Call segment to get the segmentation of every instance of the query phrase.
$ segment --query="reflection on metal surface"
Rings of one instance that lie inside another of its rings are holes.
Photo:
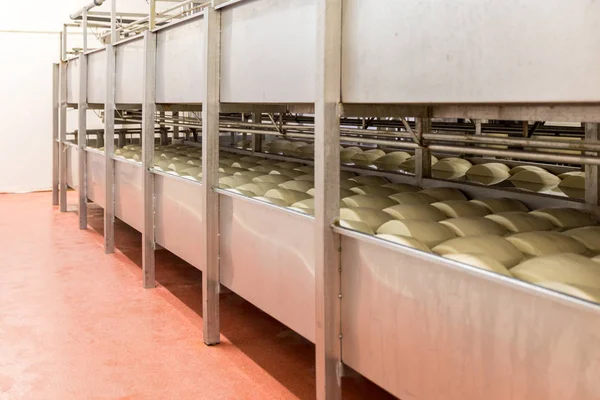
[[[157,243],[172,252],[197,268],[202,265],[202,255],[200,251],[200,241],[203,235],[201,220],[202,216],[201,191],[202,186],[198,183],[159,174],[155,174],[155,239]]]
[[[240,198],[220,195],[220,249],[221,283],[292,329],[314,342],[315,322],[315,283],[314,268],[312,263],[314,248],[312,219],[293,213]]]
[[[115,216],[134,228],[141,232],[143,221],[143,207],[142,184],[142,166],[138,163],[128,162],[115,157]]]
[[[79,166],[78,164],[79,160],[79,156],[77,147],[73,145],[66,145],[65,149],[67,156],[67,186],[73,189],[77,189],[79,180]]]
[[[316,25],[317,15],[316,0],[261,0],[242,2],[222,10],[221,57],[221,102],[296,103],[314,103],[316,88]]]
[[[116,47],[116,86],[115,99],[117,104],[141,104],[142,100],[143,84],[144,51],[143,40],[138,38],[123,44]]]
[[[342,239],[342,355],[345,363],[401,399],[556,399],[600,399],[600,384],[597,379],[600,369],[600,309],[592,305],[558,296],[521,284],[457,266],[453,263],[397,246],[381,245],[372,241],[344,235]]]
[[[105,192],[106,188],[105,173],[105,157],[103,153],[91,150],[87,150],[87,195],[90,200],[103,208],[105,207]]]
[[[190,79],[190,77],[201,77],[204,73],[203,57],[205,52],[204,18],[196,18],[191,20],[157,32],[156,88],[156,103],[201,103],[204,84],[204,79]]]

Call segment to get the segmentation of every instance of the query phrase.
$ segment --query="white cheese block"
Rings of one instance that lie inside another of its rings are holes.
[[[430,204],[441,211],[449,218],[472,217],[483,217],[489,214],[489,211],[484,207],[475,203],[463,200],[448,200]]]
[[[374,165],[383,170],[397,170],[402,163],[412,156],[408,153],[403,151],[396,151],[387,154],[377,159],[373,163]]]
[[[447,159],[443,159],[438,162],[432,166],[432,177],[438,179],[447,179],[451,180],[456,179],[463,177],[472,165],[469,161],[457,158],[449,158]]]
[[[474,267],[475,267],[496,273],[502,275],[509,277],[512,277],[512,275],[508,269],[503,265],[499,262],[488,256],[484,255],[462,254],[448,254],[443,257]]]
[[[514,245],[504,238],[497,236],[485,235],[474,236],[454,238],[437,246],[432,250],[436,253],[443,256],[450,254],[470,254],[478,256],[487,256],[499,262],[507,268],[511,268],[519,263],[523,260],[523,255]]]
[[[425,204],[416,205],[410,204],[400,204],[402,205],[397,205],[384,209],[383,211],[396,219],[413,219],[437,221],[443,220],[447,218],[445,214],[436,208]]]
[[[397,244],[408,247],[425,252],[430,253],[432,252],[426,245],[419,241],[413,238],[401,236],[390,234],[377,234],[376,237]]]
[[[408,237],[411,237],[418,240],[430,248],[455,237],[454,233],[447,227],[437,222],[428,220],[392,220],[385,223],[378,228],[376,232],[379,234],[391,234]]]
[[[520,165],[522,166],[518,166],[514,167],[509,171],[510,175],[514,175],[520,172],[525,171],[529,171],[539,173],[548,173],[548,171],[542,168],[537,166],[525,165]]]
[[[546,219],[558,228],[565,229],[571,229],[586,226],[594,225],[597,223],[596,219],[586,212],[570,208],[546,208],[533,211],[530,212],[530,214]]]
[[[383,224],[393,218],[390,215],[382,211],[368,208],[349,208],[345,207],[340,209],[340,219],[356,221],[362,222],[366,224],[371,229],[375,231]]]
[[[535,257],[564,253],[570,253],[581,254],[587,251],[586,247],[574,239],[570,237],[557,232],[524,232],[506,238],[525,255]]]
[[[486,185],[494,185],[504,181],[511,177],[508,171],[507,171],[499,166],[507,167],[503,164],[495,163],[489,163],[485,164],[481,164],[473,166],[465,173],[468,181]]]
[[[518,233],[534,231],[548,231],[553,229],[554,227],[550,221],[546,219],[538,217],[529,213],[521,212],[516,212],[505,212],[487,215],[486,217],[501,225],[512,233]]]
[[[600,265],[581,255],[566,253],[534,258],[526,261],[518,265],[511,269],[511,273],[518,279],[532,283],[545,282],[560,282],[568,284],[582,285],[597,289],[600,289]]]
[[[526,190],[537,192],[547,191],[556,187],[561,181],[558,177],[548,172],[541,172],[525,170],[517,173],[509,179],[515,187]]]
[[[489,235],[502,236],[508,235],[508,230],[501,225],[487,218],[481,217],[462,217],[458,218],[453,218],[439,222],[451,229],[455,235],[460,237],[467,236]]]

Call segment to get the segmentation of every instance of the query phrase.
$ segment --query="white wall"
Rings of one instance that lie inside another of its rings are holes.
[[[68,15],[91,1],[89,0],[0,0],[0,47],[2,54],[0,63],[0,193],[23,192],[51,189],[52,98],[52,63],[59,61],[60,45],[58,32],[62,30],[62,24],[68,21]],[[146,12],[148,6],[145,0],[117,0],[117,10],[127,12]],[[95,114],[90,114],[88,127],[93,128],[101,125]],[[69,42],[73,44],[81,43],[82,35],[73,34],[69,36]],[[69,130],[76,129],[70,121],[75,121],[75,112],[71,111],[69,117]],[[110,11],[110,0],[107,0],[105,4],[95,10]],[[99,43],[94,40],[89,40],[90,48],[98,47]],[[41,33],[19,33],[11,31],[35,31]]]

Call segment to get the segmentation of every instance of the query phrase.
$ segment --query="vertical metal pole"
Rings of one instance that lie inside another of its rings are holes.
[[[79,88],[78,111],[78,150],[79,158],[78,167],[79,171],[78,194],[79,229],[87,229],[87,171],[86,162],[87,128],[87,57],[84,53],[79,55]]]
[[[143,259],[142,263],[144,288],[155,288],[155,247],[154,224],[154,175],[151,169],[154,165],[154,139],[156,106],[155,102],[156,96],[156,34],[146,30],[144,34],[144,70],[143,77],[144,81],[142,119],[142,133],[141,137],[142,147],[143,189],[143,202],[144,220],[142,232]]]
[[[116,4],[117,0],[111,0],[111,43],[114,47],[114,45],[118,40],[116,26]]]
[[[150,0],[149,3],[149,30],[153,30],[155,28],[156,22],[156,0]]]
[[[60,64],[53,64],[53,84],[52,107],[52,185],[52,202],[53,206],[59,205],[59,159],[60,155],[59,142],[59,114],[60,100],[59,96],[60,92]]]
[[[115,143],[115,111],[116,107],[115,100],[115,76],[116,72],[115,51],[113,44],[109,44],[106,48],[107,73],[106,78],[105,119],[104,123],[105,139],[105,180],[106,184],[105,195],[104,226],[104,249],[106,254],[111,254],[115,252],[115,239],[114,234],[115,212],[115,190],[114,186],[115,170],[115,162],[113,158]]]
[[[415,150],[416,161],[415,164],[415,176],[417,185],[422,185],[424,179],[431,177],[431,154],[430,149],[424,146],[421,146]],[[417,135],[420,141],[422,139],[423,133],[427,133],[431,132],[431,120],[428,118],[420,118],[416,120]]]
[[[480,119],[477,119],[475,122],[475,135],[482,135],[482,123]]]
[[[118,148],[121,148],[125,146],[126,144],[126,138],[127,130],[125,129],[121,129],[118,134],[118,142],[117,144]]]
[[[252,152],[262,152],[263,135],[252,134]],[[256,124],[261,123],[262,119],[262,114],[257,112],[256,112],[252,114],[252,122]]]
[[[88,14],[88,10],[84,7],[82,11],[82,18],[83,38],[83,53],[87,52],[88,48],[88,36],[87,38],[88,30],[88,23],[87,18]]]
[[[341,351],[341,290],[340,237],[332,231],[331,226],[339,216],[339,204],[340,160],[339,155],[340,133],[341,66],[342,0],[318,0],[317,55],[317,89],[315,107],[315,213],[314,229],[315,251],[314,255],[316,308],[316,384],[318,400],[341,399],[341,378],[342,374]]]
[[[63,25],[62,42],[62,61],[66,61],[67,59],[67,45],[68,27],[65,25]]]
[[[220,91],[219,87],[220,67],[220,12],[215,10],[212,5],[206,8],[204,19],[206,44],[205,57],[205,85],[204,100],[202,108],[202,169],[203,173],[202,186],[202,221],[205,234],[201,239],[201,249],[203,256],[202,280],[203,300],[203,335],[205,344],[210,345],[218,344],[220,339],[219,294],[220,287],[219,264],[219,248],[219,216],[218,195],[213,189],[218,183],[219,143],[219,111]]]
[[[162,110],[159,114],[161,123],[159,124],[160,130],[160,144],[163,145],[168,145],[168,131],[166,126],[164,122],[166,115],[167,114],[163,111]]]
[[[60,212],[67,212],[67,145],[65,144],[66,140],[67,122],[67,61],[60,63],[60,110],[59,145],[59,196]]]
[[[179,138],[179,134],[180,130],[179,126],[174,126],[173,129],[173,138],[174,140],[178,140]],[[175,111],[173,112],[172,113],[172,117],[174,121],[178,123],[179,121],[179,112]]]
[[[586,185],[585,190],[585,200],[587,204],[594,207],[600,205],[600,180],[599,167],[596,165],[585,165],[585,181]],[[585,141],[596,141],[600,140],[600,124],[594,123],[585,123]],[[586,152],[586,155],[591,156],[598,156],[598,152]]]
[[[529,137],[529,134],[528,121],[522,121],[522,137],[526,137],[525,138]]]

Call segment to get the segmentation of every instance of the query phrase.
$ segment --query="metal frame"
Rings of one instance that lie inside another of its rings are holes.
[[[86,155],[85,149],[87,138],[87,57],[84,53],[79,56],[79,89],[78,112],[78,134],[79,170],[78,199],[79,229],[87,229],[87,178]],[[85,22],[87,12],[84,9],[84,20]]]
[[[52,206],[59,206],[59,181],[60,177],[59,172],[60,143],[59,141],[60,119],[60,64],[53,64],[53,83],[52,106]]]
[[[60,99],[59,122],[59,186],[59,203],[61,212],[67,212],[67,173],[66,144],[67,118],[67,64],[64,60],[60,65]]]

